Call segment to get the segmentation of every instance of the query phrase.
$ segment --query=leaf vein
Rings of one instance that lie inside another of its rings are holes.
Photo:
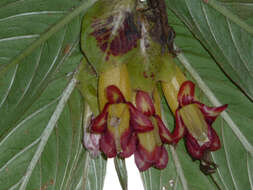
[[[70,182],[73,176],[74,175],[71,175],[75,170],[78,160],[79,157],[81,153],[83,148],[81,143],[78,143],[77,152],[75,153],[75,157],[74,157],[72,165],[69,171],[69,175],[66,183],[67,185],[68,188],[68,185]],[[81,138],[80,137],[81,137],[81,133],[79,133],[79,137],[78,136],[79,141],[77,142],[81,142]],[[74,150],[73,146],[72,148],[72,150]],[[74,140],[73,138],[72,142]],[[73,143],[71,144],[73,145]]]
[[[5,38],[0,39],[0,43],[3,42],[15,40],[19,40],[28,39],[37,38],[41,36],[38,34],[34,34],[32,35],[26,35],[20,36],[16,36]]]
[[[44,81],[45,81],[52,70],[54,66],[55,65],[60,53],[61,48],[59,48],[63,46],[61,45],[60,45],[56,54],[53,61],[52,62],[50,66],[44,76],[40,82],[37,86],[37,89],[36,89],[34,89],[34,92],[32,96],[35,95],[35,94],[38,88],[39,90],[39,87],[40,89],[42,85]],[[63,44],[65,33],[66,35],[66,30],[64,30],[64,32],[63,36],[61,40],[61,44]],[[44,42],[47,44],[48,44],[48,41]],[[47,53],[50,54],[50,53],[51,52]],[[39,63],[42,64],[44,63]]]
[[[250,71],[250,69],[244,58],[243,59],[242,54],[238,45],[236,42],[235,37],[233,34],[233,32],[231,27],[231,23],[227,18],[226,20],[228,25],[228,29],[229,29],[232,40],[236,50],[238,54],[238,56],[241,60],[242,62],[245,66],[248,71]],[[247,73],[252,76],[250,72]]]
[[[64,14],[68,12],[66,11],[39,11],[37,12],[28,12],[14,15],[0,19],[0,22],[8,20],[15,18],[27,16],[41,15],[45,14],[46,15],[51,14],[49,15],[56,14]]]
[[[249,179],[250,184],[251,188],[252,190],[253,188],[253,184],[252,177],[252,173],[249,163],[250,165],[249,160],[250,156],[247,152],[247,167]]]
[[[178,174],[181,181],[182,186],[184,190],[188,190],[188,186],[187,181],[184,175],[183,170],[181,166],[180,161],[174,147],[172,145],[168,146],[170,147],[171,155],[172,153],[173,161],[174,161],[177,173]]]
[[[11,158],[4,164],[6,165],[4,165],[0,168],[0,172],[3,172],[4,169],[17,158],[30,149],[40,141],[40,138],[38,138],[26,147],[20,151]]]
[[[223,50],[223,49],[218,42],[218,41],[214,32],[210,23],[210,19],[209,21],[206,11],[206,9],[203,5],[202,8],[202,9],[205,16],[206,21],[208,25],[208,27],[210,31],[210,34],[211,32],[213,38],[216,43],[217,47],[221,50],[220,51],[226,60],[230,60],[229,57],[226,56]],[[236,75],[240,78],[238,75],[237,69],[235,68],[233,64],[229,64],[234,71],[235,74],[236,72]],[[233,61],[228,61],[231,62]]]
[[[53,130],[64,108],[66,103],[70,96],[77,82],[76,76],[78,72],[73,76],[73,77],[66,88],[63,92],[63,95],[60,100],[57,106],[48,123],[41,136],[41,140],[35,153],[28,167],[24,176],[24,179],[19,189],[20,190],[25,190],[26,187],[32,173],[37,163],[40,158],[42,153]]]
[[[20,184],[22,181],[22,177],[17,183],[11,186],[8,190],[16,190],[16,189]]]
[[[232,169],[230,163],[228,152],[226,142],[224,135],[224,131],[222,127],[222,133],[223,145],[225,154],[225,158],[227,162],[228,169],[232,179],[232,181],[236,190],[238,190],[238,189],[235,178],[234,177]]]
[[[0,104],[0,109],[2,105],[3,105],[7,98],[9,94],[14,83],[15,78],[17,73],[18,65],[16,65],[15,70],[13,74],[12,78],[10,82],[10,84],[4,96],[3,97],[3,98]],[[1,142],[0,144],[1,146]]]
[[[8,140],[9,137],[24,124],[28,121],[34,117],[38,114],[45,110],[50,106],[56,102],[57,102],[59,98],[56,98],[56,99],[52,101],[46,105],[32,113],[32,114],[28,116],[13,128],[8,134],[0,143],[0,148],[3,145],[6,140]]]
[[[42,49],[40,49],[40,51],[37,61],[36,60],[36,65],[32,75],[27,85],[26,86],[26,87],[23,92],[20,96],[19,100],[17,102],[16,106],[18,106],[24,98],[28,91],[31,85],[33,80],[36,75],[35,75],[38,68],[41,57],[42,51]]]
[[[56,131],[56,156],[57,154],[56,163],[56,169],[54,182],[53,187],[53,189],[56,189],[56,186],[55,188],[57,181],[57,176],[59,175],[57,175],[59,172],[59,162],[60,158],[59,153],[60,155],[59,146],[59,134],[58,136]]]
[[[218,166],[217,171],[217,172],[220,178],[222,183],[224,186],[226,190],[230,190],[229,189],[226,184],[223,178],[220,170]],[[216,163],[215,154],[211,152],[211,153],[214,163]],[[224,120],[220,120],[222,121],[221,130],[224,126]]]

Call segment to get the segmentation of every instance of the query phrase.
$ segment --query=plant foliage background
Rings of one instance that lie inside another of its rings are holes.
[[[40,156],[37,150],[45,134],[44,131],[66,91],[63,90],[70,84],[73,73],[81,61],[83,56],[80,50],[80,33],[83,14],[96,0],[0,0],[0,189],[7,190],[23,189],[24,180],[29,180],[26,189],[83,189],[102,190],[106,160],[102,157],[92,159],[82,146],[84,107],[83,99],[78,90],[74,89],[58,119]],[[212,0],[207,1],[197,0],[166,0],[169,22],[177,33],[175,44],[181,50],[177,59],[178,63],[189,77],[197,83],[199,98],[211,105],[216,103],[229,104],[228,110],[216,121],[214,126],[222,141],[222,149],[212,154],[214,160],[219,166],[217,172],[211,176],[206,176],[201,173],[198,167],[198,163],[192,161],[186,151],[182,140],[176,149],[168,147],[170,159],[168,166],[165,170],[150,169],[142,174],[144,187],[148,190],[159,189],[193,190],[216,189],[228,190],[253,189],[253,125],[253,22],[253,3],[249,0],[222,1]],[[124,164],[120,160],[115,161],[123,189],[127,189],[126,181],[127,177]],[[163,100],[166,119],[169,127],[173,127],[172,115]],[[30,177],[25,174],[32,162],[32,158],[37,155],[38,159]]]

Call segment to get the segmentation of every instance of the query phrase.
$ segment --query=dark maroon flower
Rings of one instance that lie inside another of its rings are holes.
[[[149,131],[142,130],[141,122],[136,122],[136,117],[131,117],[131,122],[135,129],[137,129],[137,134],[138,142],[136,150],[134,154],[135,156],[135,161],[137,166],[140,171],[144,171],[153,166],[157,168],[162,169],[166,167],[168,162],[168,154],[166,150],[163,145],[165,143],[171,143],[172,141],[171,135],[170,133],[163,123],[159,115],[156,114],[155,107],[152,100],[149,95],[149,94],[143,91],[137,91],[136,98],[136,108],[131,105],[131,116],[141,111],[141,115],[151,121],[152,125],[153,125],[153,129]]]
[[[212,127],[212,124],[215,120],[219,114],[227,108],[227,104],[222,106],[216,107],[209,107],[204,104],[199,102],[195,100],[194,95],[195,86],[193,82],[189,81],[185,81],[181,86],[178,95],[178,100],[179,106],[175,112],[176,122],[176,126],[174,130],[172,136],[175,144],[184,136],[186,140],[187,149],[192,158],[204,161],[208,152],[217,150],[221,147],[219,138],[215,131]]]
[[[130,116],[132,120],[141,125],[143,131],[147,131],[153,129],[152,123],[146,118],[139,114],[139,112],[134,115],[132,114],[130,115],[130,106],[133,107],[130,103],[126,101],[123,95],[117,87],[113,85],[106,87],[106,94],[108,102],[104,107],[102,111],[92,122],[91,127],[91,131],[94,133],[98,133],[102,134],[100,141],[100,148],[105,154],[108,158],[114,157],[118,154],[124,158],[131,156],[135,150],[136,146],[136,136],[133,130],[140,130],[130,126]]]

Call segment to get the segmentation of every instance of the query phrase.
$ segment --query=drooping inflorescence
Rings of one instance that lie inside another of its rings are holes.
[[[124,159],[134,154],[136,164],[140,171],[144,171],[153,166],[159,169],[166,168],[168,161],[168,155],[165,144],[175,145],[184,137],[188,152],[193,159],[200,160],[202,171],[207,174],[214,172],[216,166],[209,158],[209,152],[214,151],[220,148],[219,138],[212,126],[216,118],[228,106],[209,107],[197,100],[194,90],[195,86],[193,82],[188,80],[173,60],[176,53],[173,48],[173,42],[175,35],[174,30],[169,26],[165,16],[163,4],[154,5],[154,1],[148,1],[147,9],[138,7],[141,1],[131,0],[112,0],[110,4],[105,0],[99,0],[84,16],[81,38],[82,49],[88,62],[96,73],[94,77],[96,81],[95,92],[96,104],[92,104],[93,110],[97,109],[99,113],[91,121],[88,129],[90,133],[100,135],[96,146],[109,158],[118,156]],[[164,96],[175,118],[175,126],[172,132],[166,126],[161,117],[160,96]],[[89,142],[93,143],[96,141],[85,141],[87,150],[94,151],[94,146],[89,146]],[[88,90],[81,90],[81,91],[89,104]],[[84,68],[81,72],[89,72]]]

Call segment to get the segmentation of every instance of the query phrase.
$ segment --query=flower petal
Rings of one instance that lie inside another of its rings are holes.
[[[173,139],[173,143],[176,143],[174,144],[178,143],[178,142],[184,135],[186,130],[183,122],[181,116],[180,118],[179,110],[176,110],[175,114],[175,118],[176,124],[174,125],[176,125],[174,130],[173,131],[171,135]]]
[[[137,109],[143,113],[144,115],[149,116],[154,115],[155,113],[155,108],[153,102],[148,93],[140,90],[138,92],[137,90],[136,99],[136,105]]]
[[[221,144],[218,136],[214,129],[211,127],[210,127],[212,138],[212,142],[210,147],[209,148],[210,151],[214,151],[218,150],[221,146]]]
[[[159,158],[155,164],[155,167],[159,169],[163,169],[166,168],[168,161],[168,153],[164,146],[162,146],[161,149],[161,153]]]
[[[100,146],[101,150],[105,153],[105,155],[109,158],[115,157],[117,154],[115,143],[113,138],[111,134],[107,131],[102,135],[100,142]]]
[[[104,107],[103,111],[94,119],[91,122],[91,132],[100,133],[104,132],[106,128],[107,124],[108,110],[109,106],[111,105],[107,103]]]
[[[194,102],[196,103],[203,114],[205,118],[207,123],[210,125],[214,122],[217,117],[218,116],[219,116],[221,112],[225,110],[227,108],[228,104],[223,105],[218,107],[209,107],[204,104],[203,104],[199,102]]]
[[[166,127],[161,119],[157,114],[155,117],[155,118],[157,122],[159,129],[159,134],[161,139],[164,143],[168,143],[169,144],[173,142],[173,140],[172,136],[170,132]]]
[[[113,104],[109,107],[108,111],[107,126],[107,130],[109,131],[113,138],[116,146],[116,150],[118,154],[119,153],[122,151],[121,143],[122,137],[124,140],[124,137],[128,138],[131,134],[130,123],[130,112],[128,106],[124,103],[119,103],[117,104]]]
[[[98,156],[100,153],[99,146],[99,142],[101,138],[101,134],[93,134],[89,132],[86,131],[84,134],[83,143],[84,146],[89,152],[93,157]]]
[[[178,94],[178,101],[180,107],[181,105],[181,107],[192,103],[194,101],[195,85],[193,82],[189,81],[185,81],[181,86],[179,91]]]
[[[120,103],[124,103],[125,101],[125,99],[119,88],[118,89],[115,85],[111,85],[107,87],[106,90],[106,95],[109,103],[111,104]]]
[[[157,145],[153,148],[154,149],[150,151],[143,146],[142,144],[138,144],[137,147],[138,150],[142,157],[144,161],[151,163],[155,163],[158,160],[161,153],[161,146],[157,146]]]
[[[126,140],[123,139],[124,137],[121,139],[121,144],[123,152],[120,153],[120,155],[122,158],[126,158],[129,157],[135,152],[136,148],[136,143],[137,141],[136,134],[133,133],[129,136],[131,137],[125,138]]]
[[[192,158],[197,159],[198,159],[198,160],[202,158],[203,154],[203,152],[200,147],[196,140],[191,136],[187,134],[186,137],[186,143],[187,151],[188,151]]]
[[[139,111],[130,103],[128,103],[130,109],[131,115],[131,124],[133,128],[134,128],[136,132],[145,132],[153,130],[153,128],[154,128],[152,123],[147,116],[143,114]]]
[[[135,151],[134,155],[135,159],[135,164],[136,162],[137,167],[139,170],[140,171],[144,171],[151,167],[152,165],[152,163],[149,163],[145,161],[144,160],[141,155],[138,151]]]
[[[183,122],[185,127],[190,134],[197,140],[200,145],[202,145],[209,141],[210,143],[210,141],[208,138],[208,123],[207,123],[203,114],[200,110],[196,104],[190,104],[185,106],[184,106],[178,110],[178,111]]]

